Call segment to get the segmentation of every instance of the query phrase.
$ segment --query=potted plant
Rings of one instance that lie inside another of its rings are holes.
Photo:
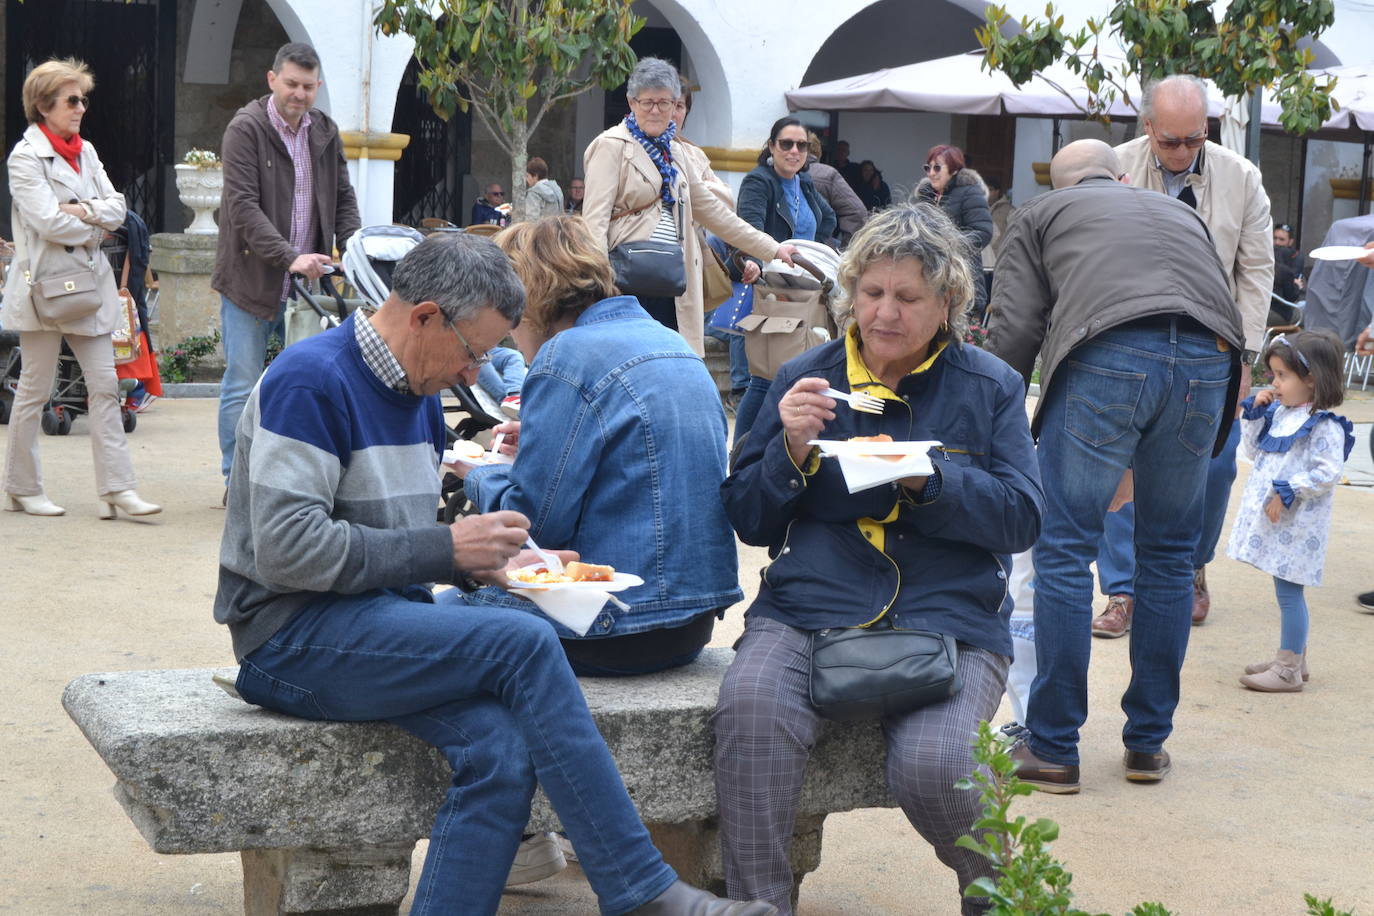
[[[183,158],[183,163],[175,166],[177,188],[182,202],[194,211],[194,220],[184,231],[188,234],[200,234],[215,235],[219,231],[212,214],[221,204],[223,182],[222,163],[214,152],[193,147]]]

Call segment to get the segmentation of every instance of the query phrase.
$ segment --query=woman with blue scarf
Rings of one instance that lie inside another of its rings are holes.
[[[773,124],[767,144],[758,157],[758,166],[745,176],[740,191],[738,208],[741,218],[780,242],[791,239],[828,240],[834,235],[837,223],[835,212],[816,189],[810,175],[804,171],[808,163],[807,130],[797,118],[783,117]],[[749,386],[737,409],[735,435],[736,443],[749,431],[770,387],[771,380],[751,375]]]
[[[659,322],[678,331],[697,354],[704,354],[703,255],[693,223],[697,223],[746,253],[766,261],[776,257],[789,262],[795,247],[780,244],[742,220],[709,190],[677,139],[673,113],[682,92],[679,74],[670,63],[656,58],[642,58],[627,82],[627,98],[631,111],[622,122],[606,130],[589,145],[584,155],[585,185],[583,212],[595,239],[609,251],[622,243],[651,240],[675,243],[683,249],[687,290],[676,298],[639,297],[640,304]]]

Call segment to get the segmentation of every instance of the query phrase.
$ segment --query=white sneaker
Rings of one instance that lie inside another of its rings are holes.
[[[506,882],[506,888],[535,882],[556,874],[567,868],[567,862],[554,833],[543,833],[534,835],[522,841],[518,849]]]
[[[521,397],[519,394],[511,394],[504,398],[500,403],[500,409],[504,414],[512,419],[520,419]]]

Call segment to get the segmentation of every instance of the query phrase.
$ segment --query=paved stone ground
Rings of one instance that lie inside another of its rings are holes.
[[[1074,797],[1033,796],[1018,803],[1019,813],[1056,818],[1064,829],[1055,849],[1074,873],[1078,904],[1091,912],[1123,913],[1140,900],[1163,900],[1175,913],[1205,916],[1300,914],[1304,890],[1331,897],[1365,915],[1374,910],[1374,725],[1369,704],[1374,616],[1358,611],[1350,596],[1374,587],[1374,502],[1368,489],[1344,486],[1337,496],[1325,587],[1312,591],[1311,686],[1299,695],[1266,696],[1246,692],[1235,683],[1241,667],[1275,649],[1279,621],[1267,575],[1224,558],[1209,567],[1215,609],[1206,626],[1193,631],[1172,751],[1175,772],[1160,786],[1131,785],[1122,778],[1119,697],[1127,681],[1128,640],[1096,641],[1090,688],[1092,716],[1082,734],[1084,792]],[[143,494],[167,507],[152,523],[97,521],[86,421],[79,419],[70,437],[41,439],[49,492],[70,514],[47,520],[6,513],[0,522],[0,912],[38,916],[75,913],[128,916],[242,912],[238,857],[230,855],[174,857],[152,854],[111,795],[112,777],[59,706],[61,690],[73,676],[93,671],[231,664],[227,635],[210,619],[221,514],[213,400],[167,400],[142,416],[130,440]],[[942,916],[956,912],[954,881],[897,811],[868,811],[829,818],[822,866],[802,886],[803,916]],[[595,905],[575,867],[560,877],[508,894],[501,913],[524,916],[594,913]],[[763,552],[742,547],[742,579],[752,591]],[[1347,413],[1364,424],[1374,421],[1374,398],[1352,397]],[[739,632],[740,607],[718,629],[714,643],[728,646]],[[1364,440],[1357,447],[1374,479]]]

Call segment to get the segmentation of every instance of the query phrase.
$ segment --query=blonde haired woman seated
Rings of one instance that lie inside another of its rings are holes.
[[[42,410],[51,393],[63,338],[81,365],[87,392],[96,483],[104,518],[115,518],[117,507],[132,515],[155,514],[162,509],[139,498],[122,421],[111,339],[120,306],[112,269],[99,247],[105,230],[119,228],[126,216],[125,198],[112,187],[94,147],[82,140],[80,130],[95,80],[84,62],[52,59],[34,68],[23,84],[22,99],[29,126],[8,159],[13,229],[18,254],[6,280],[0,323],[21,335],[22,371],[13,402],[3,483],[12,510],[48,516],[65,514],[44,492],[37,442]],[[58,319],[47,316],[31,292],[30,283],[88,270],[92,272],[101,297],[98,306],[84,316]]]

